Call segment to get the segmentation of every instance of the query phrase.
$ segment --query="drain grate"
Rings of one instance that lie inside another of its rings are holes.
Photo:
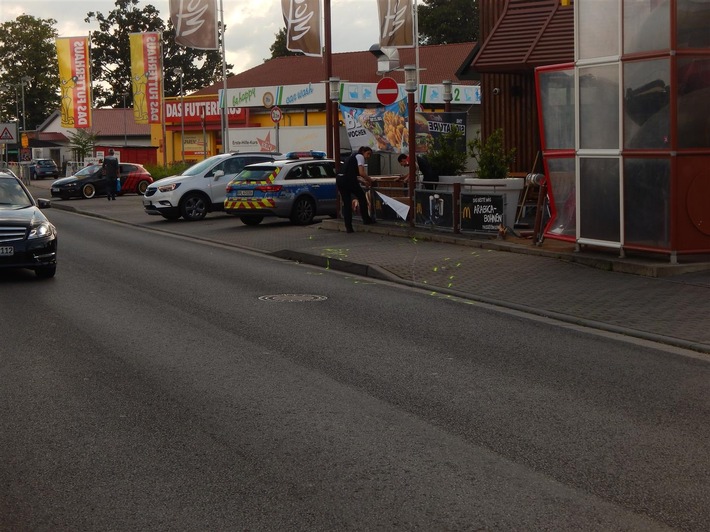
[[[318,295],[306,294],[279,294],[275,295],[270,295],[260,296],[258,299],[262,301],[283,302],[302,302],[323,301],[327,299],[327,297]]]

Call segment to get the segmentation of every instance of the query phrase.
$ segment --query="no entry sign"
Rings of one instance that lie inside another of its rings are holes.
[[[397,83],[392,77],[384,77],[377,83],[376,90],[376,95],[379,102],[383,105],[390,105],[399,99],[399,88]]]

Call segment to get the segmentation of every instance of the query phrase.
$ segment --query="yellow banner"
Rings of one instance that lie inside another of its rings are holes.
[[[58,60],[61,96],[61,126],[68,128],[88,128],[92,127],[91,100],[91,85],[89,44],[88,37],[69,37],[55,39]]]
[[[131,59],[131,76],[133,96],[135,122],[139,124],[160,124],[162,120],[162,52],[160,44],[160,34],[155,31],[150,33],[133,33],[129,34]]]

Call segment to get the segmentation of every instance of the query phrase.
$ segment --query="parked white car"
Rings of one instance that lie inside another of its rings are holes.
[[[230,153],[217,155],[197,163],[186,170],[180,175],[161,179],[151,184],[144,194],[143,202],[145,213],[152,215],[160,215],[169,220],[175,220],[181,217],[188,221],[195,221],[204,219],[208,212],[223,210],[227,184],[247,165],[273,161],[280,153],[260,152],[252,153]]]

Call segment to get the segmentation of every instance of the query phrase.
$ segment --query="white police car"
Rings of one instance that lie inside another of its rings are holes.
[[[305,152],[292,152],[285,155],[284,160],[248,165],[226,186],[225,212],[239,217],[245,225],[257,225],[267,216],[289,218],[293,224],[304,225],[312,223],[315,216],[326,215],[335,216],[337,207],[336,173],[334,160],[327,160],[324,152],[309,151]]]

